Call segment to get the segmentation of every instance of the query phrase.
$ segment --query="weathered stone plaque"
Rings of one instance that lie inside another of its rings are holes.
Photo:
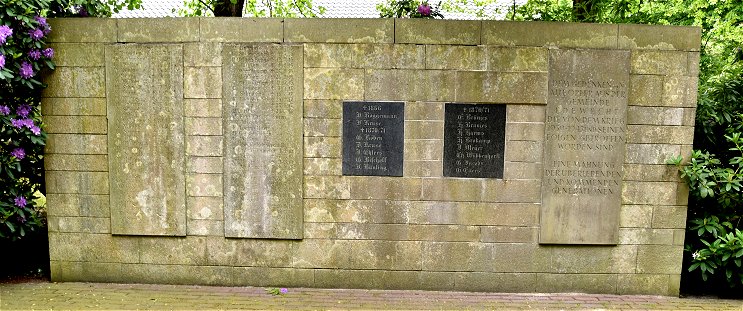
[[[506,105],[447,103],[445,108],[443,175],[447,177],[497,178],[503,178],[506,110]]]
[[[303,164],[302,91],[303,86],[302,65],[302,47],[294,45],[247,45],[233,44],[223,46],[223,119],[225,131],[224,144],[224,216],[226,237],[298,239],[303,238]]]
[[[344,102],[343,109],[343,150],[342,175],[377,176],[403,176],[404,103],[400,102]]]
[[[590,50],[550,50],[549,91],[545,127],[545,139],[543,167],[540,243],[571,244],[616,244],[618,240],[618,222],[621,203],[621,190],[625,145],[630,51]]]
[[[169,235],[184,236],[186,232],[185,179],[183,102],[183,54],[181,45],[106,45],[106,82],[108,125],[109,171],[111,223],[112,234],[141,235]]]

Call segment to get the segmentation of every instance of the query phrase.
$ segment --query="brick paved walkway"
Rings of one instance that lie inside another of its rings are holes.
[[[154,310],[213,310],[236,309],[280,309],[284,310],[331,309],[335,310],[352,309],[443,309],[558,310],[573,309],[586,310],[743,310],[743,300],[687,299],[667,297],[572,294],[521,294],[442,292],[383,290],[350,290],[291,288],[287,294],[279,296],[268,294],[264,288],[250,287],[222,287],[89,283],[62,283],[28,282],[15,284],[0,284],[0,310]]]

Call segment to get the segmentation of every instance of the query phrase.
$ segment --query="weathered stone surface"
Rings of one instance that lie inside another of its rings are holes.
[[[60,171],[77,171],[100,172],[104,172],[108,171],[108,160],[106,155],[82,155],[60,154],[46,154],[44,157],[44,166],[46,170],[51,171],[59,170]]]
[[[423,19],[394,19],[395,43],[426,44],[447,44],[470,45],[480,45],[481,21],[475,21],[453,20],[438,21]]]
[[[617,285],[617,293],[621,295],[658,295],[656,294],[670,295],[669,290],[669,275],[665,274],[627,274],[625,275],[619,275]]]
[[[622,186],[622,203],[627,204],[637,204],[660,205],[675,204],[677,196],[677,182],[653,182],[625,181]]]
[[[508,104],[507,107],[508,122],[527,122],[544,123],[546,111],[546,107],[542,105],[512,105]]]
[[[184,99],[184,115],[190,117],[222,117],[222,104],[221,100],[217,99]]]
[[[511,141],[541,141],[544,137],[544,124],[539,123],[527,122],[510,122],[506,124],[506,140]]]
[[[409,160],[405,162],[403,170],[404,171],[403,176],[416,177],[443,177],[443,160],[435,160],[417,161]]]
[[[304,137],[327,136],[340,137],[342,132],[342,123],[340,119],[330,119],[308,118],[304,118]]]
[[[116,19],[118,32],[117,42],[136,42],[140,43],[159,42],[192,42],[199,41],[199,18],[163,18],[159,19],[141,18]]]
[[[55,50],[54,57],[54,63],[56,67],[100,67],[105,65],[104,56],[104,44],[86,43],[53,43],[48,46]],[[57,32],[56,28],[53,32]]]
[[[304,71],[304,99],[331,99],[360,100],[364,99],[364,70],[360,69],[312,68],[306,68]]]
[[[547,75],[543,73],[527,72],[504,72],[482,71],[463,71],[457,73],[456,90],[457,88],[456,100],[460,102],[508,103],[509,104],[543,104],[547,102]],[[531,86],[527,88],[521,87],[527,85]]]
[[[215,42],[282,42],[284,31],[284,20],[277,18],[247,18],[236,17],[232,18],[218,18],[214,19],[208,18],[204,18],[200,19],[200,41]]]
[[[653,207],[649,205],[623,205],[620,213],[620,217],[619,222],[620,228],[650,228],[652,220],[653,214]]]
[[[329,200],[307,199],[305,202],[305,222],[327,222],[350,223],[371,223],[394,224],[404,224],[409,222],[409,212],[411,209],[411,202],[401,201],[375,200]]]
[[[281,268],[245,267],[235,267],[230,272],[233,276],[233,281],[235,285],[247,286],[253,284],[257,284],[254,286],[281,287],[310,287],[315,286],[315,270],[311,269]]]
[[[426,47],[426,69],[462,70],[467,70],[471,71],[478,70],[485,70],[487,66],[486,48],[482,46],[462,46],[440,45],[430,45]]]
[[[110,218],[106,217],[65,217],[49,216],[48,221],[49,231],[54,232],[68,232],[91,233],[110,233]]]
[[[62,194],[109,194],[109,174],[106,172],[87,172],[65,171],[48,171],[45,175],[47,193]]]
[[[42,91],[42,97],[106,97],[105,86],[106,82],[105,77],[105,71],[103,67],[59,67],[51,75],[47,76],[44,80],[49,86]]]
[[[536,226],[539,221],[539,205],[532,203],[495,203],[455,202],[414,202],[411,207],[406,210],[406,217],[409,223],[422,224],[455,224],[472,225],[495,226]],[[517,186],[513,189],[522,189]],[[538,195],[538,190],[534,191]]]
[[[528,162],[533,163],[538,162],[542,162],[542,158],[544,154],[544,142],[540,141],[507,141],[507,147],[505,151],[505,161],[522,162]]]
[[[670,229],[659,229],[637,228],[624,228],[619,230],[619,244],[638,245],[672,245],[674,240],[674,230]]]
[[[682,245],[641,245],[637,247],[637,273],[641,273],[678,275],[681,271],[683,247]]]
[[[669,159],[674,158],[680,154],[682,154],[681,146],[677,145],[659,144],[627,144],[626,149],[626,163],[641,164],[666,164]]]
[[[139,263],[162,264],[204,265],[207,265],[207,242],[205,237],[199,237],[190,236],[183,238],[139,237],[140,256]]]
[[[622,175],[626,134],[626,113],[628,98],[630,53],[625,51],[568,51],[552,50],[550,54],[550,91],[547,106],[547,119],[545,126],[544,168],[540,238],[540,243],[573,244],[616,244],[621,198]]]
[[[53,30],[50,34],[46,42],[61,42],[82,43],[103,42],[107,43],[112,42],[117,42],[117,34],[116,19],[91,19],[69,18],[54,18],[47,21]]]
[[[304,67],[328,67],[361,68],[390,69],[396,68],[419,69],[425,69],[425,47],[421,45],[395,44],[317,44],[309,43],[304,45]]]
[[[304,175],[342,175],[342,160],[337,158],[304,158]]]
[[[628,99],[630,105],[645,106],[662,106],[663,84],[663,77],[658,75],[630,75],[629,101]],[[632,115],[628,114],[628,118]]]
[[[640,25],[620,24],[618,27],[618,48],[623,49],[673,50],[690,51],[700,51],[701,28],[697,27],[679,26]]]
[[[658,51],[649,50],[645,51],[633,51],[631,59],[631,74],[664,75],[688,75],[688,64],[687,53],[678,51]]]
[[[186,154],[193,156],[217,157],[223,155],[224,138],[221,136],[186,136]]]
[[[187,43],[183,44],[184,48],[184,66],[193,67],[197,67],[222,66],[222,43],[209,43],[199,42],[197,43]],[[222,19],[214,19],[218,21]]]
[[[535,292],[553,292],[555,291],[573,293],[577,292],[584,293],[612,293],[616,292],[617,274],[543,274],[539,273],[537,277]]]
[[[477,241],[480,233],[480,228],[476,226],[440,225],[424,225],[390,224],[354,223],[305,223],[305,238],[316,239],[335,239],[368,240],[407,241]]]
[[[394,39],[394,33],[395,25],[393,19],[334,19],[330,20],[322,19],[312,19],[299,18],[295,19],[284,19],[284,42],[317,42],[340,43],[392,43]]]
[[[540,194],[540,184],[539,180],[509,180],[487,179],[483,181],[483,196],[482,200],[485,202],[510,203],[535,203],[539,202]]]
[[[495,244],[491,244],[494,250],[494,258],[490,263],[492,272],[544,272],[549,271],[550,264],[552,260],[551,255],[551,248],[541,246],[535,243],[499,243]]]
[[[81,261],[102,263],[106,262],[133,263],[139,262],[140,252],[140,240],[134,237],[114,236],[107,234],[67,233],[49,233],[50,247],[50,259],[60,261]]]
[[[183,106],[183,70],[182,47],[178,45],[113,45],[106,47],[108,116],[110,154],[109,163],[111,185],[118,189],[111,194],[111,225],[113,234],[152,235],[186,235],[185,176]]]
[[[223,220],[223,199],[219,197],[188,197],[187,201],[188,211],[187,215],[190,220]]]
[[[45,116],[44,121],[46,125],[45,129],[48,133],[65,134],[63,133],[72,134],[106,134],[107,130],[107,119],[102,116]]]
[[[184,74],[184,98],[222,98],[222,75],[220,67],[186,67]]]
[[[424,178],[422,181],[422,200],[427,201],[469,201],[480,202],[482,195],[482,181],[478,179],[446,178]]]
[[[384,285],[384,277],[385,271],[373,270],[347,270],[325,269],[316,269],[314,277],[314,285],[321,288],[354,288],[361,289],[382,288]]]
[[[540,46],[568,48],[586,48],[601,49],[617,47],[617,25],[601,24],[592,24],[588,25],[575,23],[547,22],[523,22],[501,21],[482,21],[482,44],[491,45],[520,46]]]
[[[542,175],[542,163],[515,162],[508,162],[508,161],[504,163],[504,179],[508,180],[521,179],[540,179]]]
[[[482,273],[476,272],[472,273],[466,272],[460,272],[456,274],[454,289],[461,291],[490,292],[533,292],[536,285],[536,274],[530,273]]]
[[[304,140],[304,157],[317,158],[341,158],[342,148],[340,137],[306,137]]]
[[[444,123],[440,121],[414,121],[410,120],[405,122],[405,139],[443,139],[444,133]]]
[[[186,165],[186,172],[191,173],[198,173],[217,174],[223,172],[223,157],[210,157],[192,156],[188,157]]]
[[[303,171],[302,126],[302,46],[279,45],[265,46],[235,45],[224,45],[223,50],[223,71],[224,81],[223,119],[225,130],[224,206],[225,220],[225,237],[238,237],[302,239],[302,175]]]
[[[572,246],[551,247],[551,264],[549,272],[558,273],[635,273],[638,260],[638,252],[636,246],[632,245],[618,245],[609,247],[599,246],[592,247]],[[647,246],[650,247],[658,247],[656,246]]]
[[[653,206],[652,228],[685,228],[686,224],[687,212],[687,208],[683,206]]]
[[[188,174],[186,177],[186,192],[189,197],[223,197],[223,178],[222,174]]]
[[[69,194],[59,194],[47,193],[46,196],[47,203],[51,208],[46,209],[49,216],[69,216],[92,217],[110,217],[109,202],[109,195],[91,195]]]
[[[269,267],[274,266],[282,266],[286,267],[291,266],[296,243],[292,241],[282,240],[271,240],[265,239],[261,240],[251,239],[226,239],[223,237],[207,237],[207,254],[209,264],[214,265],[247,266]]]
[[[439,161],[443,159],[443,140],[428,140],[410,139],[405,141],[404,146],[404,157],[405,161],[417,161],[415,160],[428,161],[435,160]]]
[[[378,199],[401,200],[421,200],[422,179],[417,178],[397,177],[381,177],[372,179],[362,176],[348,176],[350,187],[350,198],[355,199]]]
[[[318,100],[304,99],[304,118],[317,118],[340,119],[342,116],[342,100]]]
[[[538,234],[538,228],[530,227],[493,226],[483,226],[481,229],[481,234],[480,241],[484,242],[507,243],[533,243],[537,242]]]
[[[218,118],[194,118],[187,117],[185,120],[185,131],[186,135],[207,135],[205,136],[213,135],[222,135],[222,119]]]
[[[650,125],[627,125],[627,143],[642,143],[665,144],[682,144],[692,142],[694,134],[694,126],[672,126]]]
[[[686,108],[662,107],[648,107],[630,106],[627,110],[627,124],[636,125],[663,125],[674,126],[689,125],[686,121],[687,115],[690,113],[687,111],[694,109]]]
[[[405,109],[405,115],[407,120],[425,120],[440,121],[444,119],[444,103],[428,102],[406,102]]]
[[[492,244],[473,242],[424,242],[421,257],[422,265],[422,269],[429,271],[492,271],[491,262],[494,256]],[[443,258],[447,258],[447,260],[440,260]]]
[[[383,70],[366,70],[365,79],[365,91],[364,95],[367,100],[392,100],[396,101],[400,100],[413,101],[455,101],[455,91],[451,86],[456,82],[456,76],[454,71],[431,70],[401,70],[403,69]]]
[[[491,46],[487,48],[488,56],[488,60],[487,70],[494,71],[510,72],[519,71],[527,71],[548,72],[548,49],[537,47],[495,47]]]
[[[106,100],[103,98],[43,98],[41,109],[42,115],[49,116],[106,116]]]

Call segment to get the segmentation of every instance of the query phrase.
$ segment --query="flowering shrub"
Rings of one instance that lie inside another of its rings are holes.
[[[431,6],[427,1],[409,0],[388,0],[388,2],[378,4],[376,8],[380,13],[380,17],[385,18],[443,18],[445,17],[439,12],[440,2],[435,6]]]
[[[49,3],[48,0],[8,0],[4,9],[0,11],[0,237],[15,239],[22,237],[29,231],[33,231],[44,225],[43,209],[34,202],[35,196],[41,190],[43,166],[42,161],[46,135],[42,129],[39,108],[40,91],[44,86],[40,80],[39,73],[46,68],[55,68],[51,60],[54,56],[54,51],[45,44],[44,40],[51,30],[43,14]]]

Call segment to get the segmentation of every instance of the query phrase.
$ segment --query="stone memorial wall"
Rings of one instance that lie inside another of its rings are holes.
[[[317,19],[173,18],[169,19],[53,19],[51,43],[57,52],[57,69],[47,77],[41,108],[49,135],[45,157],[52,280],[188,284],[445,290],[509,292],[573,292],[678,295],[688,191],[667,159],[680,154],[689,158],[693,136],[700,39],[699,28],[663,26],[398,19]]]

